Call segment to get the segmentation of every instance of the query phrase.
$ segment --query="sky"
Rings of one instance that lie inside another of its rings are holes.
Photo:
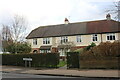
[[[17,14],[17,15],[21,15],[25,17],[28,21],[28,25],[29,31],[27,32],[29,32],[34,29],[40,26],[53,25],[60,24],[64,24],[64,19],[67,17],[70,23],[78,22],[89,21],[96,20],[100,20],[105,19],[106,12],[105,11],[111,7],[112,7],[114,1],[120,1],[118,0],[0,0],[0,25],[5,24],[10,24],[12,17]],[[1,29],[1,25],[0,27]],[[113,16],[112,17],[113,19]]]

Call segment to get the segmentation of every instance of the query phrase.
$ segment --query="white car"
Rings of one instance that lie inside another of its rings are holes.
[[[3,54],[3,52],[0,52],[0,54]]]
[[[10,54],[10,52],[0,52],[0,54]]]

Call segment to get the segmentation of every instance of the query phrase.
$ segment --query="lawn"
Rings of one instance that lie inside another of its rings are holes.
[[[58,67],[62,67],[66,65],[68,63],[65,61],[60,61],[58,65],[56,66]]]

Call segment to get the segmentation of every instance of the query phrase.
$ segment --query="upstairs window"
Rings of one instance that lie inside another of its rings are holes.
[[[43,38],[43,44],[50,44],[50,38]]]
[[[37,45],[37,39],[33,39],[33,45]]]
[[[94,41],[98,41],[98,39],[97,34],[93,34],[92,37],[93,35],[92,40]]]
[[[68,42],[68,37],[66,36],[62,37],[61,38],[61,44],[64,43]]]
[[[76,39],[78,43],[81,42],[82,42],[81,37],[82,36],[77,36]]]
[[[109,34],[107,34],[107,40],[115,40],[115,34],[113,33]]]

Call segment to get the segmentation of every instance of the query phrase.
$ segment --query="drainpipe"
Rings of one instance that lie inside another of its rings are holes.
[[[102,32],[101,35],[101,42],[103,42],[102,36]]]

